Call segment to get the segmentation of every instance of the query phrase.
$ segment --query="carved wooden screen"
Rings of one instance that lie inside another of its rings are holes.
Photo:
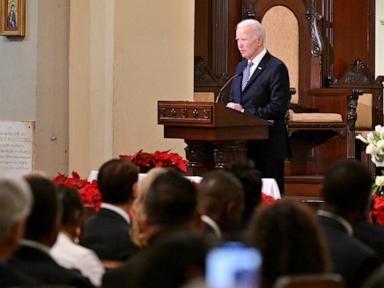
[[[262,22],[265,15],[268,15],[268,12],[277,7],[281,7],[285,9],[289,9],[296,18],[298,27],[298,39],[285,39],[286,42],[293,41],[298,41],[298,87],[294,87],[298,90],[299,97],[298,102],[301,106],[306,107],[311,106],[310,98],[306,97],[308,89],[322,87],[323,81],[321,67],[322,60],[321,57],[323,47],[321,31],[318,26],[319,15],[316,11],[314,5],[306,3],[306,1],[288,0],[245,0],[243,6],[243,18],[254,18]],[[274,37],[267,32],[267,38]]]

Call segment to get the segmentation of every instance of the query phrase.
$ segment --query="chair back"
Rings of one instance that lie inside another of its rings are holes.
[[[344,284],[341,275],[337,274],[330,274],[327,273],[323,274],[317,274],[295,275],[285,275],[278,278],[274,284],[273,288],[343,288]]]

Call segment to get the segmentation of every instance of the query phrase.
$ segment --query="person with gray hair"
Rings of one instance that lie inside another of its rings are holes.
[[[28,186],[25,180],[21,178],[2,176],[0,178],[0,261],[0,287],[4,287],[20,285],[27,285],[36,283],[33,278],[26,275],[21,272],[14,269],[11,269],[5,265],[6,260],[10,257],[18,246],[19,242],[23,235],[25,221],[30,212],[32,204],[32,195]]]
[[[254,161],[258,170],[260,170],[265,178],[274,178],[277,182],[281,193],[284,194],[284,159],[290,157],[291,153],[285,121],[285,117],[288,107],[290,99],[289,88],[289,77],[287,68],[283,62],[269,53],[265,47],[266,34],[265,29],[261,23],[253,19],[247,19],[242,21],[237,25],[236,32],[236,39],[239,52],[244,59],[237,65],[235,73],[239,76],[234,78],[230,95],[228,102],[226,106],[232,109],[267,120],[273,120],[273,124],[269,128],[269,139],[265,140],[249,141],[248,146],[248,157]]]

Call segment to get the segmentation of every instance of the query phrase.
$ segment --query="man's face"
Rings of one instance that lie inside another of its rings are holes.
[[[245,58],[249,60],[253,59],[256,55],[260,53],[263,48],[262,38],[258,37],[254,32],[253,34],[252,27],[249,25],[243,25],[239,27],[238,27],[236,31],[236,35],[237,47],[243,58]]]

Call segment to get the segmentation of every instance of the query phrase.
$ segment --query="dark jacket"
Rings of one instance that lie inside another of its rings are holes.
[[[125,261],[136,253],[136,249],[130,238],[129,232],[130,226],[122,216],[112,210],[101,208],[99,212],[89,218],[86,223],[85,228],[85,234],[80,244],[95,251],[99,258],[103,260]]]

